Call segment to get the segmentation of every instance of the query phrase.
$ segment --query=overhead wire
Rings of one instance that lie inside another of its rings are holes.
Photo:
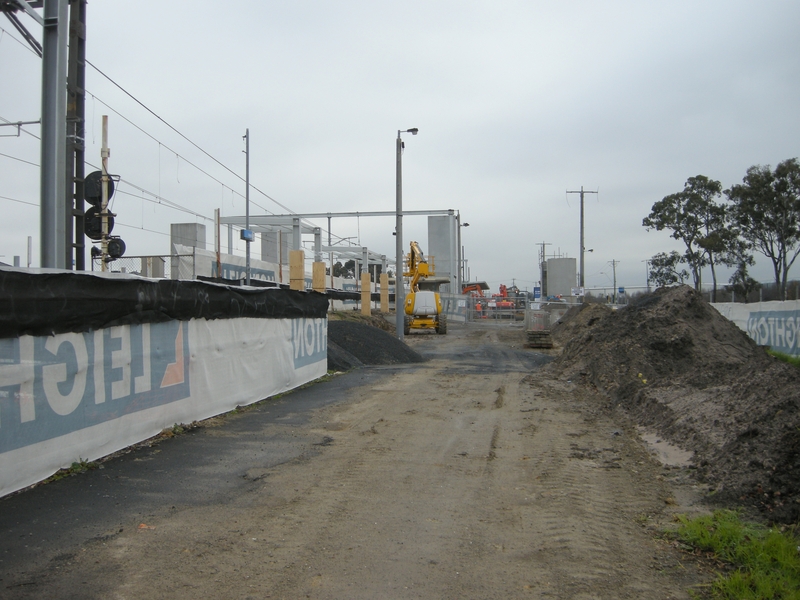
[[[36,207],[38,208],[40,205],[38,204],[25,201],[5,196],[0,196],[0,199],[8,200],[11,201]]]
[[[39,167],[40,165],[14,156],[3,153],[0,153],[0,157],[1,156],[20,162],[36,167]]]
[[[40,136],[37,135],[25,129],[24,129],[22,125],[19,126],[19,131],[25,133],[38,140],[41,140]],[[0,120],[1,120],[5,123],[12,123],[12,121],[3,117],[0,116]]]
[[[123,87],[100,69],[90,61],[86,59],[86,63],[135,102],[160,121],[170,129],[209,158],[243,182],[248,183],[244,178],[212,155],[178,130]],[[290,213],[296,212],[291,209],[250,183],[250,187],[282,208]]]
[[[236,194],[243,198],[244,196],[208,172],[155,137],[133,122],[128,118],[91,92],[86,92],[95,100],[100,103],[140,132],[163,147],[170,152],[174,153],[176,157],[181,158],[187,163],[214,181],[221,184],[225,188],[231,189],[232,193]],[[271,213],[268,209],[251,200],[252,203],[266,212]]]
[[[86,59],[86,63],[121,91],[182,138],[234,176],[246,183],[245,179],[186,136],[165,120],[90,61]],[[178,153],[134,123],[115,109],[88,90],[86,92],[95,100],[101,103],[114,113],[144,134],[167,148],[192,166],[212,179],[224,185],[225,184],[209,173]],[[275,199],[251,183],[250,187],[289,213],[296,212]],[[4,28],[0,27],[0,33],[8,34],[8,37],[33,54],[37,56],[29,46],[18,39]],[[274,213],[251,199],[251,202],[261,209],[270,214]],[[41,138],[27,131],[23,130],[37,139]],[[231,188],[232,192],[237,194],[237,192]]]
[[[5,34],[4,36],[0,36],[0,41],[6,35],[11,39],[16,42],[26,50],[38,58],[41,58],[33,49],[30,45],[21,40],[17,39],[13,34],[4,28],[0,26],[0,33]]]
[[[131,99],[187,142],[242,182],[248,183],[244,178],[194,142],[150,108],[98,67],[86,59],[87,64]],[[186,158],[164,144],[87,89],[87,93],[95,100],[99,102],[141,132],[169,150],[211,179],[230,189],[232,193],[244,198],[241,194]],[[121,180],[144,193],[148,194],[159,200],[158,203],[209,221],[213,219],[184,207],[138,186],[127,180]],[[291,214],[297,213],[250,182],[249,187]],[[0,27],[1,32],[33,54],[38,56],[28,45],[19,40],[5,29]],[[252,203],[267,213],[275,214],[251,199]],[[37,166],[33,163],[8,155],[3,155],[9,158]],[[22,128],[20,129],[37,140],[42,138]],[[346,240],[330,231],[329,233],[340,241]],[[142,198],[151,202],[155,201]]]

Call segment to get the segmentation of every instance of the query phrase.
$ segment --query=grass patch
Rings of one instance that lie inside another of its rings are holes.
[[[779,360],[787,363],[793,366],[800,368],[800,357],[791,355],[777,351],[772,350],[768,348],[767,353]]]
[[[800,541],[794,528],[770,528],[742,521],[737,511],[719,510],[710,515],[689,519],[682,515],[678,517],[680,525],[675,534],[681,542],[695,549],[706,553],[722,563],[722,570],[711,586],[709,593],[700,597],[727,600],[800,600]]]

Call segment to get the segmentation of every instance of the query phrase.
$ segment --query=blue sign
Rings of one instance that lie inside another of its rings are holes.
[[[746,326],[747,333],[757,344],[767,346],[777,351],[793,355],[798,354],[798,335],[800,331],[800,311],[792,310],[790,311],[757,311],[750,312]]]
[[[27,336],[0,340],[0,453],[54,438],[133,413],[187,398],[190,394],[189,367],[190,350],[187,324],[179,321],[161,323],[117,326],[83,333],[69,333],[38,337]]]
[[[327,359],[327,318],[301,318],[292,320],[292,339],[294,364],[296,368]]]

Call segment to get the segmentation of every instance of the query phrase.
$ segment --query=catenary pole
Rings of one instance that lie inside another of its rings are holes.
[[[68,0],[44,0],[42,59],[42,120],[41,143],[40,265],[45,268],[66,268],[66,229],[67,209],[66,186],[66,91],[68,43]]]

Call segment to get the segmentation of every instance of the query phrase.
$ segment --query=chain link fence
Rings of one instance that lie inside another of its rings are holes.
[[[150,256],[126,256],[110,261],[106,265],[106,272],[125,273],[151,278],[184,279],[194,279],[196,275],[195,270],[195,256],[191,254],[184,255]],[[102,258],[93,256],[92,263],[92,271],[102,271]]]

